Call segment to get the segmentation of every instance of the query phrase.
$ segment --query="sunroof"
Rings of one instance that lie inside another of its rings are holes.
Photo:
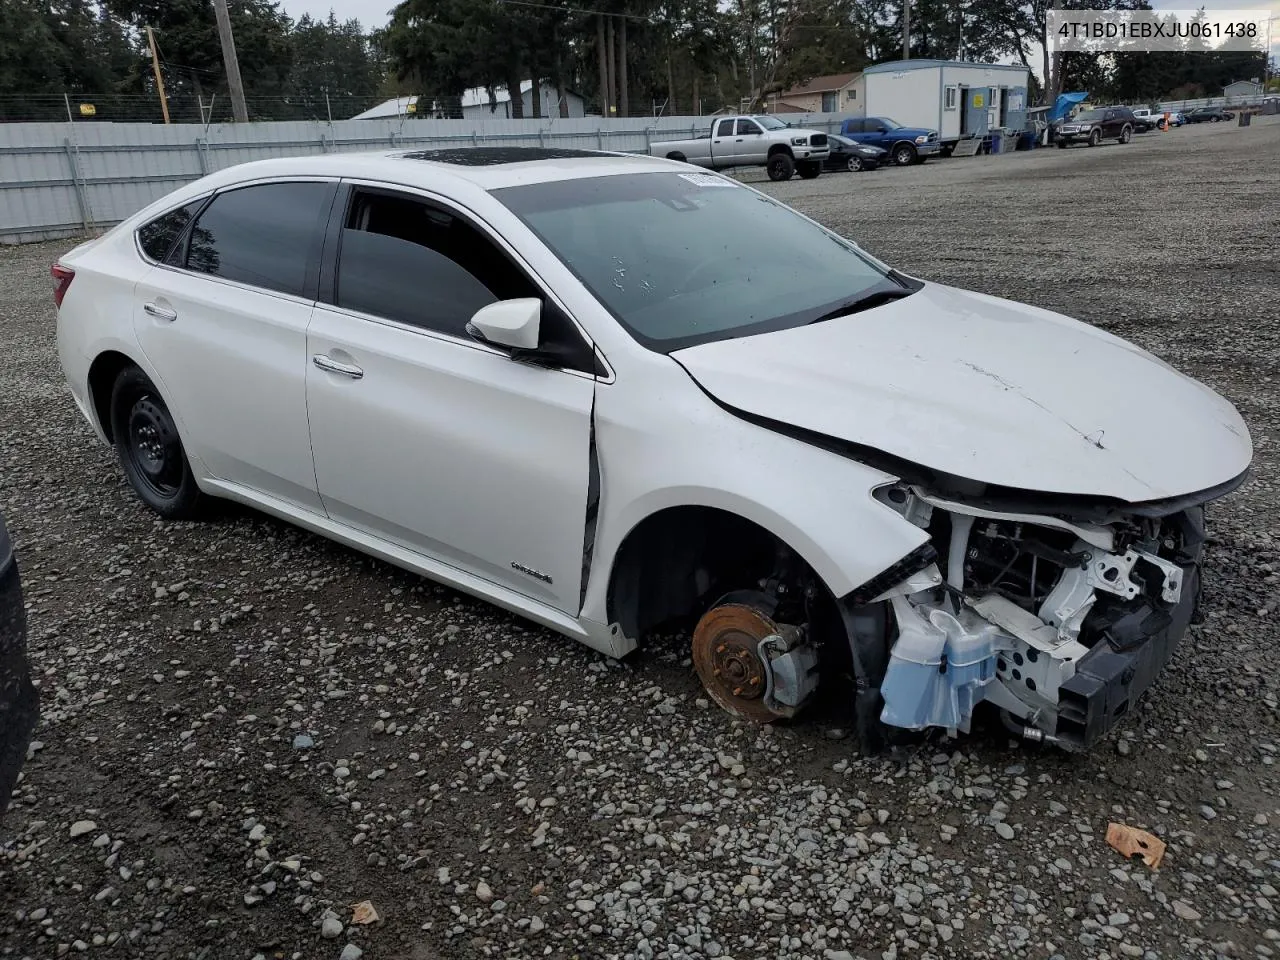
[[[604,152],[577,149],[511,146],[507,147],[479,147],[427,150],[406,153],[401,156],[408,159],[439,162],[464,166],[484,166],[543,160],[574,159],[609,156]]]

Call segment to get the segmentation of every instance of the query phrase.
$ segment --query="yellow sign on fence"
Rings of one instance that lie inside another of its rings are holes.
[[[96,108],[94,104],[83,103],[79,105],[79,111],[81,116],[89,117],[96,115]]]

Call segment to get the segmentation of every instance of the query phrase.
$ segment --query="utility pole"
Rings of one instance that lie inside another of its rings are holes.
[[[152,60],[153,71],[161,104],[164,122],[167,126],[170,122],[170,116],[167,103],[167,99],[159,63],[157,49],[152,28],[147,25],[146,32]]]
[[[604,14],[596,13],[597,54],[599,77],[600,107],[601,117],[610,117],[609,104],[610,97],[609,88],[608,54]]]
[[[233,118],[237,122],[248,122],[247,109],[232,32],[231,22],[226,0],[213,0],[219,35],[232,105]]]
[[[620,116],[630,116],[628,69],[627,26],[627,17],[624,15],[619,17],[618,42],[618,76]]]
[[[911,0],[903,0],[903,60],[910,60],[910,54],[909,45],[910,41],[910,10]]]

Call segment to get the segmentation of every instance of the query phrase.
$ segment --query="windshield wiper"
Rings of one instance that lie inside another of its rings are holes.
[[[869,309],[909,296],[916,291],[896,286],[892,287],[877,287],[843,303],[809,321],[810,324],[822,322]]]

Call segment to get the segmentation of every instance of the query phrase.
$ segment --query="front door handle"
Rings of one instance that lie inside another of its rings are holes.
[[[361,379],[364,374],[363,370],[357,366],[336,361],[323,354],[317,354],[312,356],[314,365],[320,369],[354,379]]]
[[[159,306],[153,302],[145,302],[143,308],[145,313],[155,318],[166,321],[171,322],[176,320],[178,315],[176,311]]]

